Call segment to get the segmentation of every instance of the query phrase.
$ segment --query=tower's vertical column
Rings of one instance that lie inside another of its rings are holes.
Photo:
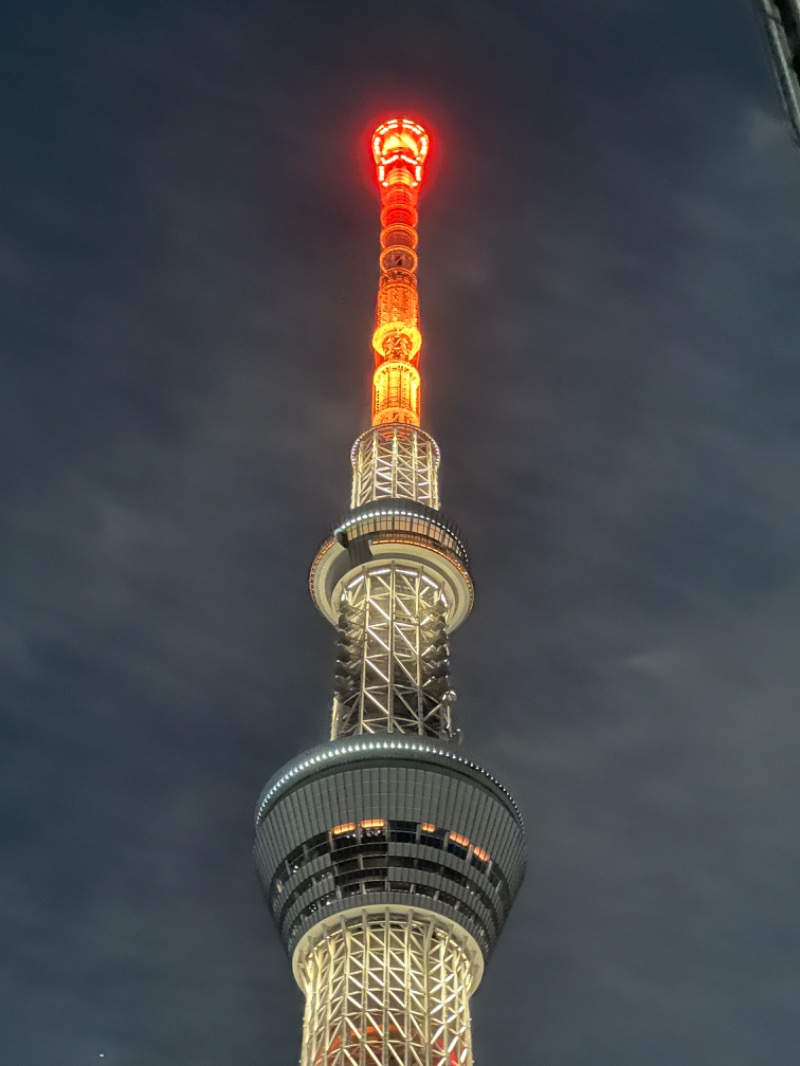
[[[468,1066],[472,1062],[469,1000],[476,978],[474,963],[457,928],[422,910],[349,915],[325,930],[309,945],[301,966],[300,980],[306,999],[301,1066]]]

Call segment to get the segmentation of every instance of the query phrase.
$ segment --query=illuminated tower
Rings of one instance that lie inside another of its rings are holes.
[[[796,141],[800,144],[800,0],[755,0],[762,15],[786,114]]]
[[[330,741],[306,752],[282,768],[266,785],[257,805],[255,855],[260,881],[306,1001],[301,1066],[467,1066],[472,1063],[469,999],[478,984],[524,874],[523,826],[519,811],[505,787],[458,747],[449,674],[449,634],[468,616],[474,599],[468,552],[460,532],[440,511],[438,486],[439,446],[420,426],[420,331],[417,291],[417,197],[429,144],[427,132],[409,119],[395,119],[377,128],[372,144],[382,202],[380,276],[375,329],[372,424],[354,443],[351,508],[320,548],[311,568],[310,589],[316,606],[338,631],[338,649]]]

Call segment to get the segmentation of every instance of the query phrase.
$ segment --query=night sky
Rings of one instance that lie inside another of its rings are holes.
[[[422,118],[438,138],[419,221],[425,424],[441,443],[444,510],[468,533],[475,564],[476,611],[452,642],[458,717],[471,751],[514,789],[529,825],[529,875],[473,1006],[477,1066],[795,1066],[800,1045],[800,493],[800,303],[800,157],[783,123],[761,29],[750,0],[475,0],[261,3],[30,1],[5,5],[0,48],[2,135],[0,274],[1,688],[0,1063],[20,1066],[293,1066],[299,1054],[302,1003],[260,895],[250,857],[253,807],[261,786],[282,762],[327,734],[334,635],[309,602],[306,576],[315,549],[348,503],[350,443],[367,424],[380,202],[367,177],[366,138],[373,123],[398,109]]]

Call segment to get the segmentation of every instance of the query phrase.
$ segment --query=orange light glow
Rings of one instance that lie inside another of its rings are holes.
[[[422,831],[427,833],[431,833],[435,832],[436,827],[432,824],[428,823],[422,823],[420,827]]]
[[[384,819],[369,819],[361,822],[361,827],[364,829],[383,829],[386,827],[386,823]]]
[[[395,1024],[381,1028],[369,1025],[362,1028],[352,1027],[343,1039],[338,1033],[329,1043],[326,1051],[322,1050],[314,1061],[316,1066],[324,1066],[328,1062],[332,1062],[334,1057],[339,1061],[341,1050],[346,1050],[348,1061],[355,1061],[361,1048],[369,1049],[371,1059],[376,1061],[376,1054],[382,1057],[383,1048],[391,1049],[394,1059],[402,1054],[409,1045],[407,1038]],[[443,1041],[440,1037],[435,1043],[433,1051],[436,1057],[432,1060],[432,1066],[459,1066],[459,1057],[456,1051],[445,1052]],[[415,1039],[412,1045],[415,1051],[424,1052],[424,1046]]]
[[[336,836],[354,832],[356,827],[354,823],[346,823],[333,828],[331,831],[332,835]]]
[[[372,425],[388,423],[420,424],[420,382],[417,367],[422,340],[420,329],[416,276],[417,262],[417,196],[430,143],[428,135],[422,126],[408,118],[394,118],[377,127],[372,138],[372,151],[382,203],[381,230],[380,278],[375,325],[372,341],[375,359]]]
[[[484,862],[488,862],[490,858],[489,854],[483,849],[475,845],[473,848],[474,855],[480,860]]]
[[[470,843],[469,839],[461,835],[454,832],[450,832],[449,836],[450,840],[457,844],[465,847],[469,847]]]

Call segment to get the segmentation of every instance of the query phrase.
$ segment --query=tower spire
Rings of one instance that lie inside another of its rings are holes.
[[[266,784],[257,806],[255,856],[262,887],[306,999],[301,1066],[473,1066],[469,1003],[524,875],[525,857],[522,817],[506,788],[454,745],[448,636],[467,618],[474,600],[469,557],[462,534],[440,511],[438,482],[439,448],[419,426],[419,354],[421,342],[416,285],[417,193],[428,148],[428,136],[418,123],[399,117],[378,127],[371,142],[382,199],[381,274],[373,345],[375,356],[372,426],[353,444],[351,509],[323,542],[311,566],[310,589],[317,608],[337,629],[337,656],[330,740],[290,761]]]
[[[397,423],[419,426],[420,421],[420,379],[418,365],[421,342],[417,288],[417,208],[418,192],[429,147],[429,136],[420,125],[408,119],[395,118],[378,127],[372,138],[372,149],[382,201],[380,275],[375,328],[372,341],[375,357],[373,392],[372,424]]]

